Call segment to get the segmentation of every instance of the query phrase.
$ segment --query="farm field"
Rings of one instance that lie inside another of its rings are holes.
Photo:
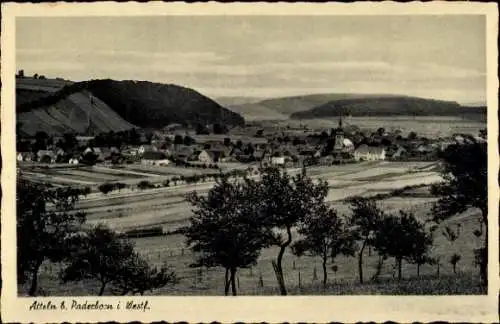
[[[213,186],[214,181],[193,184],[184,184],[163,188],[141,191],[135,188],[125,189],[120,192],[115,191],[106,195],[99,193],[94,193],[83,199],[75,206],[80,210],[86,212],[89,223],[104,223],[117,230],[125,230],[137,227],[163,226],[164,231],[171,231],[185,223],[191,213],[190,205],[184,199],[185,195],[193,191],[204,194]],[[323,168],[311,168],[308,172],[313,178],[327,180],[331,188],[326,201],[333,203],[354,195],[374,195],[380,193],[387,193],[395,189],[417,184],[430,184],[441,179],[437,172],[408,172],[422,166],[428,165],[431,163],[411,164],[409,168],[403,163],[373,162],[345,165]],[[299,169],[292,169],[288,171],[292,174],[300,171]]]

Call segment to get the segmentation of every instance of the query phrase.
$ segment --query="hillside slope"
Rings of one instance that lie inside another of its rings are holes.
[[[107,105],[97,98],[90,99],[91,95],[86,91],[81,91],[72,94],[52,104],[17,113],[17,121],[20,128],[20,132],[32,136],[38,131],[43,131],[52,134],[61,134],[69,132],[75,132],[81,134],[85,134],[89,132],[94,135],[100,132],[121,131],[133,128],[135,126],[123,119]]]
[[[347,99],[333,100],[326,103],[305,111],[301,111],[291,114],[291,118],[296,119],[318,118],[331,117],[340,115],[363,116],[395,116],[399,115],[422,116],[460,116],[465,117],[486,114],[486,107],[473,108],[460,106],[457,102],[427,99],[403,96],[379,96],[377,97],[355,98]]]
[[[94,80],[74,83],[67,81],[58,83],[48,79],[24,79],[16,79],[16,102],[17,118],[21,134],[33,135],[38,131],[44,131],[48,133],[59,134],[66,132],[86,133],[89,124],[89,120],[94,133],[125,130],[136,126],[152,128],[161,127],[173,123],[186,124],[223,122],[233,125],[243,124],[244,120],[241,116],[224,108],[210,99],[191,89],[178,86],[139,81]]]

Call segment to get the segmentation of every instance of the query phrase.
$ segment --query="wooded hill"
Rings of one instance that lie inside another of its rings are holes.
[[[51,133],[58,133],[72,129],[81,133],[89,118],[99,131],[120,131],[135,126],[147,128],[160,128],[173,123],[186,125],[199,123],[204,124],[222,123],[230,125],[240,125],[244,123],[243,117],[223,107],[209,98],[192,89],[170,84],[163,84],[144,81],[117,81],[108,79],[79,82],[66,84],[56,91],[46,91],[43,84],[49,80],[39,79],[35,82],[40,87],[26,86],[22,78],[18,78],[16,91],[18,119],[24,132],[31,133],[41,130]]]

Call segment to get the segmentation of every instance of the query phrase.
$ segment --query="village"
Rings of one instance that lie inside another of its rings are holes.
[[[217,168],[221,164],[230,163],[266,166],[275,165],[291,168],[316,165],[323,166],[364,161],[386,160],[391,161],[433,161],[437,159],[439,151],[454,143],[464,143],[470,141],[485,141],[484,137],[459,134],[444,138],[433,138],[419,137],[414,131],[404,137],[401,131],[388,132],[381,128],[370,133],[361,131],[354,125],[343,126],[341,116],[338,127],[330,130],[304,130],[288,128],[280,130],[262,129],[255,125],[234,128],[223,134],[206,134],[179,125],[149,132],[132,130],[118,133],[99,134],[95,136],[78,136],[66,133],[63,137],[50,136],[42,132],[37,133],[33,139],[17,139],[17,159],[21,167],[41,164],[67,166],[102,164],[107,165],[135,164],[160,167],[170,165],[197,168]]]

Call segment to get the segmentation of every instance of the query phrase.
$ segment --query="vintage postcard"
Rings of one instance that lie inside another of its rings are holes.
[[[419,321],[496,322],[498,318],[499,268],[498,106],[497,49],[498,13],[496,4],[463,2],[314,4],[128,3],[2,4],[1,52],[2,254],[2,319],[7,322],[185,321],[190,322],[298,322]]]

